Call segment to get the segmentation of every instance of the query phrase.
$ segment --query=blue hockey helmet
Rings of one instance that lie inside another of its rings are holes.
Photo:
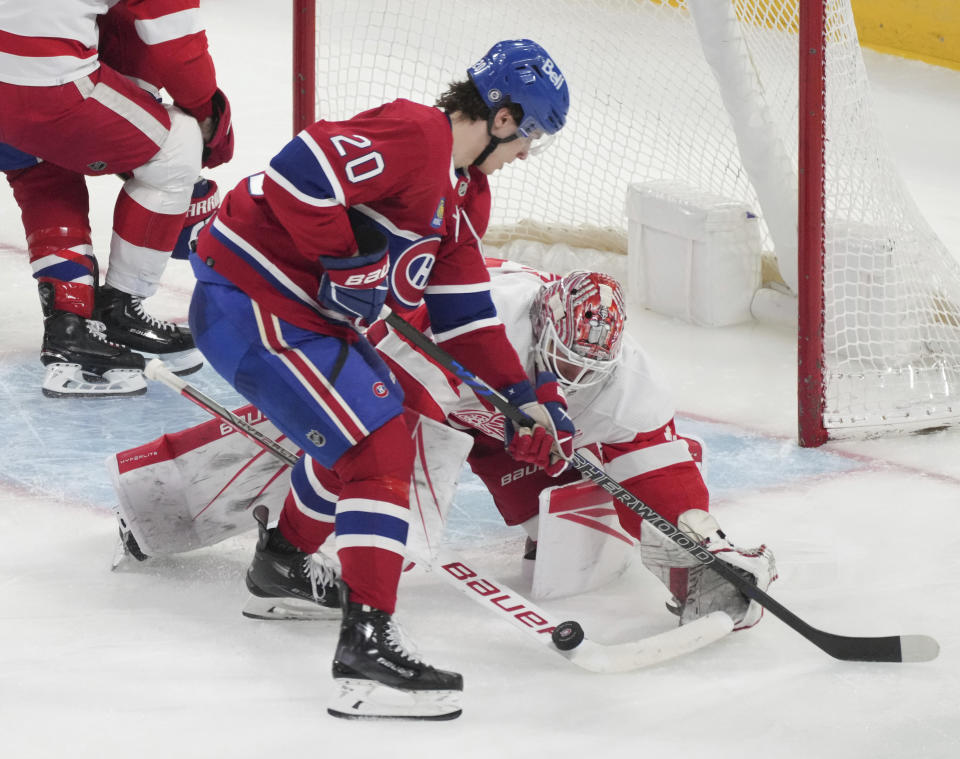
[[[529,39],[517,39],[498,42],[485,55],[468,70],[468,74],[486,104],[494,111],[511,103],[521,106],[524,118],[517,128],[522,137],[534,137],[538,134],[553,135],[564,126],[569,106],[569,94],[565,78],[551,57],[541,46]]]

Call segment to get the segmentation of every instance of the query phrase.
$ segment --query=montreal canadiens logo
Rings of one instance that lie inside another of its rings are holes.
[[[378,381],[373,384],[372,389],[374,394],[378,397],[383,398],[389,395],[389,391],[386,385],[382,381]]]
[[[436,252],[439,246],[439,236],[432,236],[419,239],[399,254],[391,270],[391,288],[394,295],[401,304],[410,308],[416,307],[420,302],[436,259]]]

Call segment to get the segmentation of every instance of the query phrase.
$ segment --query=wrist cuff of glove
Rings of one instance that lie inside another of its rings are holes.
[[[319,260],[326,271],[339,271],[362,268],[380,263],[385,257],[387,253],[388,243],[386,236],[377,229],[368,226],[354,229],[354,235],[358,244],[358,255],[346,257],[334,256],[320,256]]]
[[[536,383],[536,399],[541,403],[556,403],[566,407],[566,402],[559,385],[556,377],[552,372],[546,371],[542,371],[537,374]]]
[[[332,256],[320,256],[318,259],[326,271],[346,271],[380,263],[383,259],[385,255],[385,250],[380,252],[346,257]]]
[[[527,379],[522,381],[502,388],[498,391],[515,405],[520,406],[537,402],[536,394],[532,385]]]

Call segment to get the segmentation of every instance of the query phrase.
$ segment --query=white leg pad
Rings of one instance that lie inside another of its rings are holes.
[[[621,528],[611,496],[590,482],[575,482],[564,486],[549,488],[541,492],[537,545],[537,557],[534,565],[531,595],[536,600],[556,598],[587,592],[613,581],[625,571],[632,561],[636,540]]]

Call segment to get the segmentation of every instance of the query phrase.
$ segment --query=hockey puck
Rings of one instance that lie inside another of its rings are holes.
[[[584,632],[581,626],[578,622],[570,620],[563,622],[556,626],[551,635],[553,642],[558,650],[565,651],[571,650],[579,646],[584,639]]]

